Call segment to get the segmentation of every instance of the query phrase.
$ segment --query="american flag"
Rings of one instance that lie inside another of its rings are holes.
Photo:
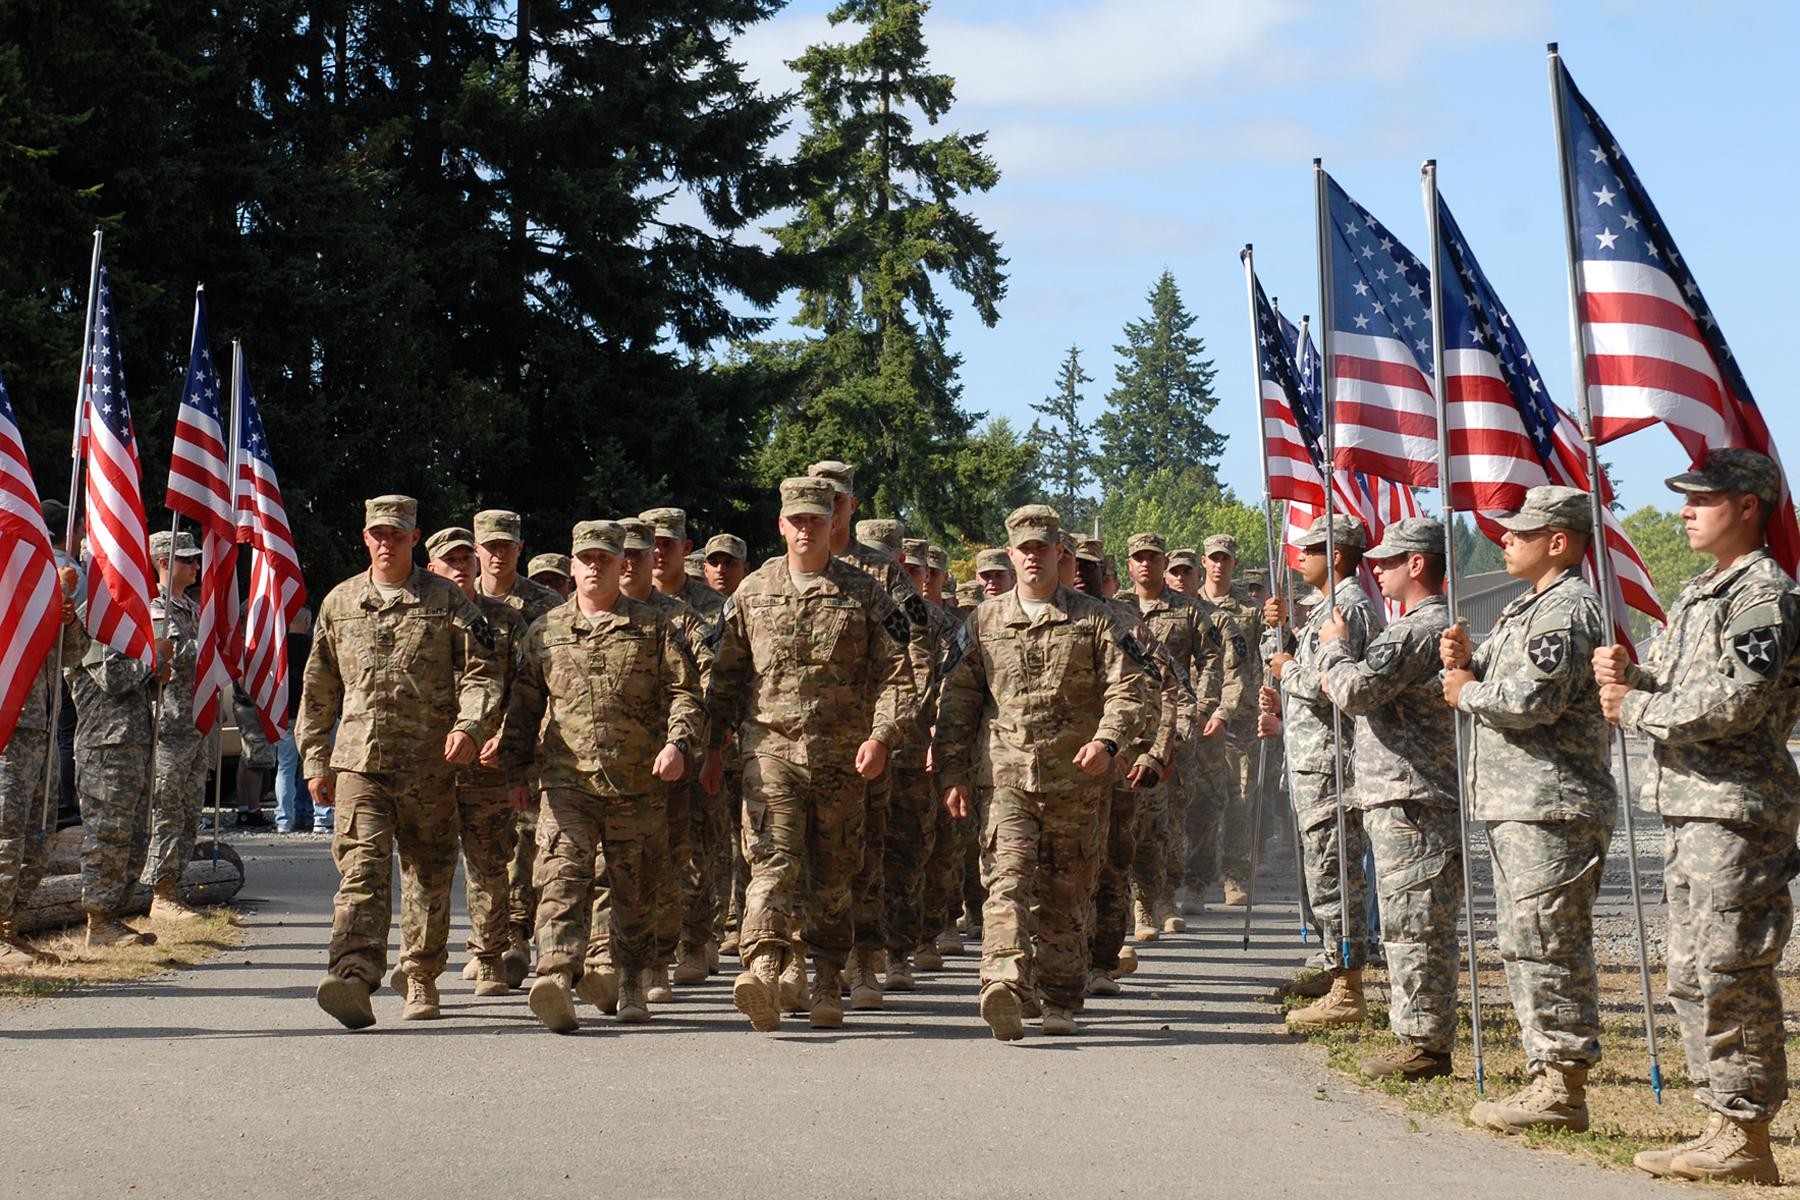
[[[1586,450],[1576,423],[1552,402],[1527,345],[1480,268],[1441,194],[1437,200],[1442,279],[1445,379],[1450,436],[1450,474],[1454,507],[1476,512],[1478,525],[1496,543],[1503,531],[1492,518],[1519,510],[1527,488],[1550,483],[1591,491]],[[1659,623],[1665,620],[1644,563],[1611,510],[1603,504],[1606,539],[1619,600]],[[1612,500],[1610,481],[1601,479],[1603,502]],[[1630,646],[1620,627],[1620,641]]]
[[[1325,291],[1331,302],[1330,343],[1336,466],[1419,487],[1436,487],[1437,430],[1435,397],[1432,389],[1428,270],[1397,238],[1326,175],[1329,233]]]
[[[238,357],[239,446],[236,495],[237,539],[253,547],[249,595],[245,622],[243,687],[256,706],[265,734],[273,743],[287,725],[290,669],[287,657],[287,628],[306,600],[296,548],[269,450],[265,429],[241,353]]]
[[[221,696],[229,696],[233,676],[240,673],[239,601],[236,572],[236,520],[232,502],[225,426],[220,401],[220,385],[212,358],[204,294],[197,294],[190,358],[180,403],[165,503],[170,510],[192,518],[201,525],[203,558],[193,719],[200,732],[209,734],[217,721]]]
[[[1578,308],[1591,414],[1597,439],[1603,443],[1658,422],[1666,424],[1698,465],[1712,447],[1746,447],[1778,459],[1769,431],[1696,280],[1615,138],[1579,91],[1559,56],[1555,65],[1558,118],[1561,123],[1577,245]],[[1800,565],[1800,531],[1785,489],[1769,529],[1771,551],[1790,574]]]
[[[21,436],[4,382],[0,379],[0,681],[0,753],[8,746],[33,686],[58,638],[62,594],[49,532],[46,527]]]
[[[147,525],[141,486],[141,468],[114,325],[108,270],[102,264],[99,268],[89,367],[83,386],[80,450],[88,546],[93,566],[87,571],[86,626],[96,640],[147,665],[155,665],[150,603],[155,586],[149,555]]]

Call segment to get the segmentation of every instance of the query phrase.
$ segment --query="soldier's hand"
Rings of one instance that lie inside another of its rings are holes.
[[[481,765],[490,769],[496,769],[499,765],[499,748],[501,739],[498,733],[481,747],[478,759]]]
[[[1265,602],[1262,611],[1264,624],[1270,626],[1280,626],[1285,624],[1285,606],[1281,597],[1277,596],[1271,596]]]
[[[1440,659],[1445,667],[1452,670],[1465,668],[1471,660],[1471,644],[1467,628],[1460,624],[1447,626],[1440,638]]]
[[[1331,617],[1321,628],[1319,635],[1320,644],[1345,638],[1347,634],[1347,626],[1343,618],[1341,608],[1334,606]]]
[[[1622,716],[1622,699],[1633,689],[1622,683],[1606,683],[1599,688],[1599,698],[1601,710],[1606,720],[1615,725],[1620,723]]]
[[[62,601],[62,610],[61,619],[63,626],[71,625],[77,620],[77,607],[72,597],[65,596]]]
[[[1211,716],[1207,721],[1201,733],[1202,739],[1210,739],[1218,736],[1225,731],[1226,725],[1224,720],[1216,716]]]
[[[476,760],[477,745],[468,734],[461,731],[452,731],[446,738],[444,749],[445,761],[454,765],[466,765]]]
[[[1273,739],[1281,736],[1281,722],[1279,716],[1266,712],[1259,715],[1257,725],[1257,738],[1262,739]]]
[[[935,754],[935,745],[927,746],[926,765],[926,770],[928,774],[933,774],[937,773],[937,768]]]
[[[1282,678],[1285,668],[1294,661],[1294,656],[1286,652],[1279,652],[1272,657],[1269,662],[1269,670],[1273,677],[1278,681]]]
[[[1157,768],[1148,762],[1142,762],[1132,768],[1127,774],[1127,779],[1133,789],[1143,790],[1153,788],[1161,781],[1161,775]]]
[[[709,796],[717,795],[721,787],[724,769],[722,751],[717,748],[709,748],[706,753],[698,779],[700,787]]]
[[[1475,681],[1473,674],[1464,668],[1451,668],[1444,673],[1443,690],[1445,701],[1451,707],[1457,707],[1461,692],[1466,685]]]
[[[1622,645],[1596,647],[1593,657],[1593,672],[1597,683],[1603,687],[1613,684],[1626,685],[1630,662],[1628,654]]]
[[[333,808],[335,800],[335,781],[333,776],[314,777],[307,780],[308,791],[315,807]]]
[[[507,793],[508,805],[515,810],[521,812],[527,811],[529,807],[530,795],[529,789],[524,784],[516,784],[509,787]]]
[[[872,738],[863,742],[859,747],[855,757],[855,769],[860,776],[871,781],[880,777],[887,764],[889,749],[886,744],[877,739]]]
[[[652,770],[655,777],[664,782],[675,782],[681,779],[686,769],[685,755],[671,743],[664,746],[654,761]]]
[[[1280,702],[1280,693],[1274,688],[1265,686],[1260,688],[1258,693],[1259,709],[1261,713],[1279,716],[1281,707]]]
[[[1073,759],[1074,764],[1084,773],[1090,776],[1098,776],[1105,773],[1112,764],[1113,755],[1104,743],[1095,739],[1083,745],[1076,753]]]
[[[968,818],[970,811],[968,787],[958,785],[946,789],[943,793],[943,802],[950,817],[954,819]]]

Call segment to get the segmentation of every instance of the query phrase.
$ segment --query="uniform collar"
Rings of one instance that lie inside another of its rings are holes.
[[[1743,575],[1760,562],[1771,558],[1767,546],[1760,546],[1742,555],[1728,567],[1710,572],[1704,572],[1694,578],[1690,585],[1701,595],[1716,596],[1723,594]]]
[[[1043,602],[1045,606],[1034,620],[1026,614],[1017,587],[1007,594],[1010,605],[1005,624],[1017,627],[1033,627],[1037,625],[1068,621],[1069,596],[1073,590],[1060,583],[1055,592]]]
[[[1573,579],[1580,579],[1578,574],[1573,567],[1563,569],[1550,584],[1541,589],[1528,588],[1524,593],[1507,604],[1502,613],[1503,616],[1510,616],[1529,608]]]
[[[418,604],[421,600],[421,577],[425,572],[415,564],[405,581],[399,585],[401,593],[391,601],[383,597],[372,576],[372,571],[365,571],[362,577],[362,592],[358,601],[361,607],[378,610],[394,605]]]

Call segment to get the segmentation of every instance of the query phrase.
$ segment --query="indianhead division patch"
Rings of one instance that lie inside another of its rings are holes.
[[[1530,637],[1527,643],[1526,654],[1533,668],[1542,675],[1548,677],[1558,673],[1568,656],[1569,640],[1566,633],[1559,631]]]

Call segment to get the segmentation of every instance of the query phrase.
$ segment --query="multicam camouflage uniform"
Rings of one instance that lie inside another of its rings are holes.
[[[65,671],[78,716],[75,734],[76,782],[83,824],[81,863],[83,909],[92,916],[112,916],[123,910],[129,889],[143,868],[148,846],[148,808],[151,784],[152,703],[155,686],[152,668],[99,643],[92,643],[79,664]]]
[[[509,868],[517,853],[518,813],[510,803],[510,789],[528,783],[527,772],[520,767],[492,769],[473,763],[455,770],[453,787],[465,875],[465,890],[470,928],[467,947],[471,957],[497,966],[509,945],[510,897]],[[493,657],[504,672],[500,704],[504,704],[520,663],[527,626],[520,611],[497,598],[477,594],[475,601],[493,637]]]
[[[1260,609],[1240,586],[1221,597],[1212,597],[1202,589],[1196,596],[1221,638],[1222,695],[1214,716],[1226,724],[1222,735],[1200,741],[1200,798],[1190,809],[1185,886],[1196,897],[1214,880],[1215,846],[1219,877],[1241,887],[1249,882],[1252,804],[1255,793],[1256,731],[1259,693],[1263,680],[1262,660],[1258,651],[1262,630]]]
[[[1788,1094],[1783,1007],[1774,971],[1793,928],[1793,903],[1788,884],[1800,867],[1794,839],[1800,820],[1800,778],[1786,744],[1800,711],[1800,593],[1764,548],[1693,580],[1670,609],[1668,625],[1642,666],[1630,669],[1620,728],[1651,739],[1651,760],[1640,805],[1665,821],[1669,992],[1681,1029],[1688,1073],[1700,1105],[1740,1121],[1767,1120],[1778,1111]]]
[[[213,758],[213,739],[201,736],[195,724],[195,669],[198,657],[198,610],[194,602],[181,595],[164,600],[160,595],[152,600],[150,615],[173,645],[171,678],[161,687],[156,733],[153,794],[149,830],[149,845],[144,881],[153,887],[180,879],[193,850],[205,794],[206,777]]]
[[[447,735],[461,731],[481,746],[497,725],[505,671],[483,613],[453,583],[416,567],[394,595],[384,596],[367,571],[338,584],[321,604],[295,735],[306,779],[336,776],[336,818],[332,852],[342,877],[334,903],[329,971],[378,987],[383,979],[390,914],[391,857],[397,844],[403,883],[401,967],[413,978],[434,979],[445,967],[450,893],[457,851],[457,812],[451,781],[455,770],[443,758]]]
[[[90,643],[80,620],[62,626],[60,640],[31,684],[11,740],[0,754],[0,924],[10,920],[29,900],[42,877],[47,859],[47,809],[58,789],[59,766],[50,735],[54,715],[51,708],[52,671],[75,667],[86,653]]]

